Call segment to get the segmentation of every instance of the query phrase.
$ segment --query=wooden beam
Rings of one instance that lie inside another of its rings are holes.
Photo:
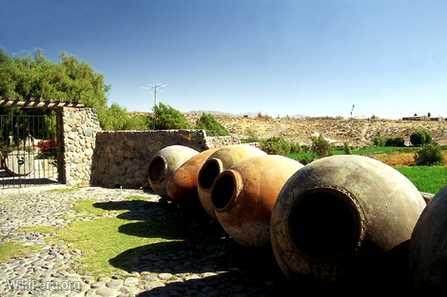
[[[18,100],[4,99],[0,98],[0,107],[13,108],[11,107],[28,108],[36,108],[51,109],[55,109],[61,107],[85,108],[84,104],[77,103],[73,103],[68,101],[52,100],[37,100],[33,99],[25,100]]]

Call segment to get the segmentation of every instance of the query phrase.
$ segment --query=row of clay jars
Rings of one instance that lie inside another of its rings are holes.
[[[363,261],[362,257],[379,256],[389,252],[408,240],[418,217],[425,205],[421,196],[412,183],[394,169],[378,161],[366,157],[354,156],[336,156],[318,160],[303,168],[287,181],[280,194],[271,219],[271,238],[276,260],[287,277],[293,278],[297,276],[310,275],[320,279],[341,279],[352,270],[351,264],[356,261],[358,265]],[[199,197],[204,208],[212,217],[216,214],[224,229],[239,243],[251,246],[261,246],[268,242],[268,219],[278,192],[289,176],[299,169],[299,163],[283,157],[273,156],[268,157],[260,151],[248,146],[231,146],[212,152],[203,152],[201,157],[184,164],[185,168],[192,167],[194,172],[198,171]],[[289,163],[282,177],[282,184],[270,182],[269,178],[275,177],[281,170],[269,170],[282,162]],[[276,185],[269,195],[260,188],[268,189],[272,184]],[[180,191],[171,191],[172,197],[181,196]],[[194,192],[194,176],[188,188]],[[261,165],[261,159],[265,159],[270,165]],[[255,172],[253,181],[249,176]],[[229,171],[223,170],[234,166]],[[237,150],[238,154],[231,153]]]
[[[188,147],[179,145],[168,146],[160,150],[152,159],[149,166],[148,175],[148,180],[151,187],[154,192],[173,201],[182,203],[186,200],[196,198],[198,193],[200,193],[200,201],[204,209],[211,217],[216,218],[212,206],[209,193],[214,180],[222,171],[243,160],[250,157],[260,155],[266,155],[265,153],[253,146],[241,144],[228,146],[218,149],[209,149],[200,153]],[[201,175],[199,171],[204,167],[205,169]],[[200,188],[200,180],[205,185]]]

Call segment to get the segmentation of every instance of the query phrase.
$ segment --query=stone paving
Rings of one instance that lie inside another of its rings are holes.
[[[177,216],[179,210],[158,202],[159,197],[139,190],[129,190],[94,188],[83,188],[72,191],[48,191],[54,188],[65,188],[61,185],[19,189],[0,190],[0,241],[13,240],[32,246],[38,244],[42,247],[37,251],[22,257],[15,257],[0,264],[0,296],[121,296],[261,296],[277,295],[283,282],[268,252],[246,251],[232,243],[228,238],[217,236],[210,238],[193,236],[189,239],[154,244],[149,253],[143,246],[116,256],[126,259],[114,265],[123,270],[123,274],[97,278],[79,273],[78,263],[83,251],[71,249],[62,242],[44,241],[45,237],[52,235],[36,232],[22,232],[21,227],[41,225],[62,226],[73,220],[89,220],[89,217],[80,217],[72,208],[73,202],[84,199],[92,199],[96,201],[118,203],[131,195],[145,196],[147,201],[153,202],[143,209],[131,209],[120,215],[132,219],[155,216]],[[206,228],[202,226],[192,226],[189,234],[198,233],[194,228]],[[127,201],[126,206],[132,205]]]

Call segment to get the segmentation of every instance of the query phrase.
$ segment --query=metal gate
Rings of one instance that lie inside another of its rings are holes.
[[[0,188],[15,187],[21,187],[30,185],[56,183],[58,178],[57,167],[57,163],[58,143],[56,137],[56,117],[54,113],[38,114],[29,114],[19,111],[6,113],[0,116]]]

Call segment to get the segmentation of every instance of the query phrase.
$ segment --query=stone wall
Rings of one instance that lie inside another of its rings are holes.
[[[95,148],[95,141],[97,132],[101,131],[98,119],[95,110],[90,108],[80,108],[64,107],[57,111],[58,138],[60,142],[58,158],[58,176],[59,182],[69,185],[89,185],[91,178],[92,159]]]
[[[239,138],[235,136],[207,136],[206,139],[207,148],[216,148],[224,146],[236,144],[240,144],[241,142]]]
[[[104,132],[98,133],[96,137],[96,147],[93,158],[92,175],[91,184],[96,186],[134,188],[146,186],[147,167],[154,154],[164,147],[170,145],[185,145],[200,151],[207,149],[206,136],[203,130],[165,130],[163,131],[126,131]]]

